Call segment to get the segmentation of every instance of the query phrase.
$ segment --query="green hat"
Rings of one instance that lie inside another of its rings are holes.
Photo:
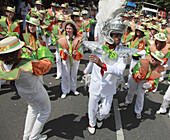
[[[146,22],[150,22],[150,19],[147,19]]]
[[[151,52],[151,55],[159,61],[163,63],[164,63],[163,57],[164,59],[164,54],[160,51],[156,51],[154,52],[155,53]]]
[[[72,15],[76,16],[80,16],[80,13],[78,12],[73,12]]]
[[[25,21],[27,22],[34,25],[39,26],[40,25],[40,21],[37,19],[33,17],[32,17],[28,20]]]
[[[61,4],[61,8],[66,8],[66,5],[65,4]]]
[[[61,15],[58,19],[58,21],[64,21],[65,23],[65,18],[62,16]]]
[[[57,4],[53,2],[52,1],[51,6],[57,7]]]
[[[42,5],[42,1],[38,0],[34,3],[37,5]]]
[[[24,42],[19,40],[16,36],[9,36],[11,37],[4,38],[4,39],[0,41],[0,54],[5,54],[13,52],[17,50],[18,50],[23,47],[25,43]]]
[[[128,17],[129,15],[125,13],[123,16],[124,17]]]
[[[158,33],[154,35],[155,39],[159,41],[163,41],[161,42],[167,41],[167,38],[165,34],[163,33]]]
[[[39,13],[44,14],[47,12],[44,10],[39,10]]]
[[[157,19],[158,18],[154,17],[151,19],[156,21]]]
[[[139,18],[139,15],[135,15],[134,18]]]
[[[11,8],[13,7],[8,6],[6,10],[9,11],[16,13],[15,12],[15,7]]]
[[[153,25],[152,27],[151,25],[151,29],[153,29],[159,31],[159,29],[157,25]]]
[[[162,23],[161,24],[165,25],[167,23],[166,20],[162,20]]]
[[[88,13],[88,11],[86,10],[82,10],[81,14],[83,15],[87,15]]]
[[[143,26],[138,25],[136,29],[136,30],[143,31],[141,32],[145,33],[145,30]]]

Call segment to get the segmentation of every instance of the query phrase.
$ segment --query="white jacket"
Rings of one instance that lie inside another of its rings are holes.
[[[126,63],[124,62],[123,57],[119,57],[118,56],[117,61],[114,65],[110,65],[106,64],[107,70],[108,71],[104,71],[104,74],[102,78],[101,72],[101,68],[97,65],[95,63],[89,62],[89,63],[86,68],[85,67],[84,73],[87,74],[91,73],[91,79],[89,89],[89,93],[92,94],[98,95],[100,94],[109,95],[116,94],[116,87],[117,77],[123,74],[124,71],[126,67]],[[101,61],[101,55],[97,55],[100,59]],[[116,46],[116,48],[115,51],[117,48]]]

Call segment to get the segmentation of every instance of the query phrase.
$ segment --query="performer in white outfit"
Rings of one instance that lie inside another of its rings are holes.
[[[102,31],[104,34],[106,43],[102,46],[102,49],[107,52],[108,55],[103,54],[103,55],[99,54],[93,55],[95,54],[91,54],[89,57],[90,62],[87,66],[84,71],[84,74],[88,74],[91,73],[91,79],[89,89],[89,100],[88,109],[89,125],[88,129],[91,134],[95,133],[96,120],[97,122],[97,128],[101,127],[103,119],[109,114],[111,108],[113,97],[116,93],[116,87],[117,77],[122,75],[125,69],[126,65],[126,61],[124,61],[124,57],[118,56],[120,55],[114,51],[119,51],[119,46],[122,34],[125,32],[127,26],[126,25],[122,23],[121,19],[120,18],[118,19],[113,19],[108,22],[103,28]],[[109,61],[113,61],[113,64],[106,63]],[[101,101],[101,105],[99,107],[99,101]],[[111,36],[105,36],[109,34]]]
[[[38,60],[33,62],[29,59],[23,59],[20,57],[21,53],[21,49],[24,45],[24,42],[21,41],[15,37],[9,37],[0,41],[0,66],[1,64],[0,71],[0,79],[11,80],[15,80],[15,85],[17,89],[19,95],[25,99],[28,105],[27,116],[26,116],[24,133],[23,140],[45,140],[47,139],[47,135],[40,135],[41,132],[45,123],[49,116],[51,111],[51,106],[49,98],[46,90],[43,85],[43,83],[40,77],[40,75],[42,75],[46,73],[51,69],[53,61],[53,56],[48,48],[44,47],[40,47],[37,51]],[[10,71],[6,72],[3,66],[4,63],[10,67],[12,67]]]

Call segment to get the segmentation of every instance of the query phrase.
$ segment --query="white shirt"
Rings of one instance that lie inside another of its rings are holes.
[[[21,2],[20,9],[21,7],[21,15],[27,15],[29,10],[31,9],[31,7],[29,3],[28,2],[27,8],[25,2]]]

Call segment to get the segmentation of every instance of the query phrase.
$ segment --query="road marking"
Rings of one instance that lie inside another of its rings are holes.
[[[116,134],[117,140],[124,140],[124,136],[122,126],[121,118],[118,104],[118,100],[116,99],[114,99],[113,102],[114,111],[115,117],[116,130]]]

